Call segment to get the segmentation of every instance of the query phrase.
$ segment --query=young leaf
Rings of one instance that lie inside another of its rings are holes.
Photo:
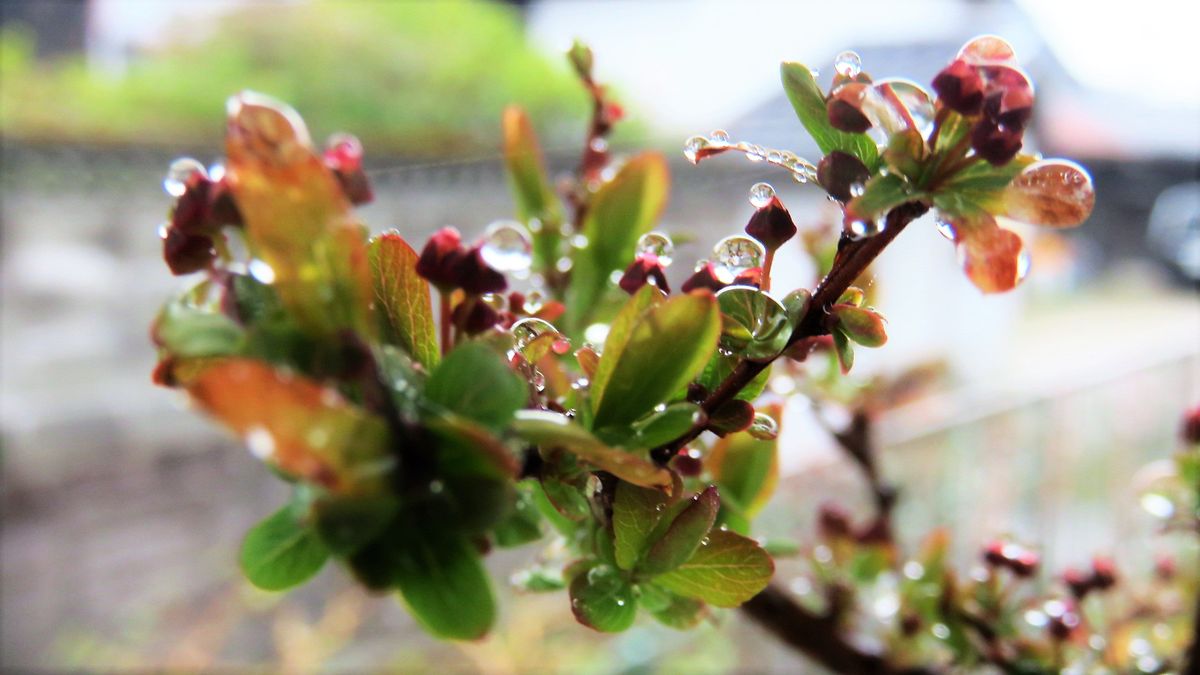
[[[576,575],[569,587],[572,610],[578,622],[601,632],[621,632],[630,627],[636,617],[637,602],[631,587],[618,571],[607,565],[600,564]]]
[[[779,354],[787,344],[792,329],[784,306],[769,295],[752,286],[729,286],[717,293],[722,323],[720,343],[726,350],[742,355],[751,360],[768,360]]]
[[[632,337],[634,329],[638,326],[647,310],[664,301],[663,294],[650,284],[646,284],[630,297],[617,313],[610,325],[601,353],[609,358],[599,357],[595,367],[595,372],[591,380],[591,394],[593,403],[602,396],[616,366],[620,362],[619,356],[624,350]]]
[[[534,486],[529,482],[518,484],[516,501],[511,512],[493,527],[493,534],[497,545],[503,547],[512,547],[522,545],[540,539],[543,534],[541,527],[542,520],[539,513],[532,494]]]
[[[304,582],[316,574],[327,560],[329,552],[314,531],[299,522],[292,506],[288,505],[254,526],[247,534],[243,542],[239,558],[240,565],[248,580],[257,587],[266,590],[283,590]]]
[[[1076,163],[1065,160],[1044,160],[1025,167],[1007,186],[1003,194],[1003,215],[1027,223],[1060,228],[1073,227],[1082,223],[1091,213],[1095,200],[1095,193],[1091,178],[1087,171]]]
[[[394,580],[415,618],[433,635],[446,639],[473,640],[485,635],[495,620],[496,608],[489,578],[473,545],[461,534],[443,526],[429,526],[437,520],[431,519],[420,526],[414,524],[402,528],[394,542]]]
[[[333,492],[340,493],[369,491],[379,486],[382,475],[390,466],[388,450],[389,433],[383,420],[343,400],[336,391],[305,378],[283,373],[261,362],[243,359],[229,359],[206,368],[189,383],[188,390],[198,405],[243,437],[256,456],[286,473],[323,486]]]
[[[704,603],[694,599],[682,597],[664,590],[663,594],[667,596],[667,605],[659,609],[651,610],[651,615],[662,624],[677,630],[685,630],[693,628],[708,615],[708,608]]]
[[[871,178],[866,184],[862,194],[852,199],[846,206],[847,214],[860,218],[874,220],[885,217],[889,210],[904,203],[921,198],[922,194],[914,190],[899,174],[890,173]]]
[[[157,318],[152,330],[155,340],[172,356],[184,358],[194,358],[216,356],[228,356],[238,353],[244,343],[245,335],[241,327],[223,314],[213,311],[206,311],[175,300],[165,305]]]
[[[626,482],[618,482],[614,499],[612,520],[615,544],[615,559],[619,568],[627,570],[633,569],[644,552],[651,533],[662,516],[667,502],[667,497],[662,491],[641,488]]]
[[[810,70],[802,64],[793,62],[782,62],[781,67],[781,78],[785,92],[802,124],[824,154],[837,150],[857,156],[871,171],[877,166],[878,148],[869,136],[862,133],[852,134],[835,129],[829,122],[825,99]]]
[[[630,333],[628,340],[622,347],[610,352],[607,345],[601,357],[600,368],[611,368],[611,374],[601,391],[593,391],[594,426],[601,427],[632,422],[669,397],[688,383],[701,371],[715,349],[721,326],[716,299],[705,290],[675,297],[645,311]],[[614,361],[613,365],[606,367],[605,360]]]
[[[842,374],[848,374],[853,366],[854,358],[853,344],[847,336],[842,332],[838,330],[833,330],[832,335],[836,354]]]
[[[528,388],[525,382],[511,370],[498,353],[486,345],[476,342],[467,342],[452,350],[431,374],[426,384],[425,395],[432,402],[492,429],[502,428],[511,420],[514,412],[524,406],[528,398]]]
[[[849,304],[836,304],[829,309],[836,325],[836,329],[858,344],[870,348],[880,347],[887,342],[887,337],[883,318],[876,312]]]
[[[672,571],[655,578],[654,582],[676,593],[720,607],[736,607],[763,590],[774,572],[773,561],[759,545],[751,539],[728,531],[717,529],[708,534],[708,544],[702,544],[690,559]]]
[[[670,473],[647,459],[606,445],[578,425],[574,424],[564,415],[550,412],[525,410],[518,413],[512,427],[514,432],[530,443],[548,447],[560,447],[574,454],[581,459],[628,482],[645,487],[668,488],[672,483]]]
[[[717,350],[713,354],[697,381],[709,391],[714,389],[729,376],[739,361],[738,357],[724,354]],[[765,389],[770,378],[771,368],[768,366],[735,396],[736,399],[746,401],[754,401]]]
[[[381,533],[390,523],[399,509],[399,499],[389,494],[332,497],[320,500],[313,506],[314,530],[330,552],[335,556],[344,557],[352,555]]]
[[[383,339],[402,348],[418,362],[430,370],[437,364],[439,356],[428,282],[416,273],[417,254],[399,233],[384,233],[370,241],[369,250],[375,297],[378,304]]]
[[[638,566],[638,571],[650,575],[662,574],[674,569],[692,557],[700,546],[702,541],[712,528],[720,506],[720,500],[716,487],[711,486],[692,498],[690,504],[673,520],[663,536],[650,547],[643,560]]]
[[[960,261],[964,271],[977,288],[984,293],[1004,292],[1013,289],[1024,277],[1028,270],[1028,259],[1023,247],[1023,243],[1016,233],[998,226],[990,214],[980,211],[971,216],[954,216],[949,221],[952,227]]]
[[[657,153],[643,153],[627,161],[614,178],[600,187],[592,197],[582,228],[582,233],[588,240],[587,246],[576,249],[573,260],[571,284],[567,292],[565,323],[576,331],[593,309],[609,281],[611,272],[624,269],[633,258],[637,239],[652,228],[665,205],[669,183],[667,165],[664,157]]]
[[[538,269],[552,269],[557,260],[563,216],[560,204],[547,178],[536,136],[526,113],[520,107],[510,106],[504,110],[502,119],[505,164],[508,170],[509,182],[516,204],[517,218],[526,224],[536,219],[543,225],[533,233],[533,246]]]
[[[732,499],[741,506],[746,516],[752,517],[767,503],[778,481],[778,439],[760,440],[747,433],[741,432],[726,436],[715,443],[705,465],[717,482],[724,500]],[[772,417],[777,423],[781,421],[782,409],[779,404],[761,407],[760,411]]]

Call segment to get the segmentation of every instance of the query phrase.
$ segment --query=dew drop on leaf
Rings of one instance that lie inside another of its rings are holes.
[[[514,323],[510,330],[513,336],[515,349],[519,352],[526,348],[535,340],[543,335],[558,333],[557,329],[547,321],[536,318],[525,318]]]
[[[673,260],[674,245],[670,237],[661,232],[653,231],[642,235],[637,242],[637,254],[651,254],[655,256],[660,264],[665,267],[670,265]]]
[[[713,250],[714,273],[720,282],[730,284],[740,275],[751,269],[762,265],[765,254],[765,250],[762,244],[752,238],[741,235],[734,235],[721,240],[716,245]]]
[[[956,229],[953,222],[940,216],[940,213],[935,222],[937,232],[950,241],[955,241],[956,235]]]
[[[266,262],[258,259],[252,259],[247,266],[247,270],[254,279],[265,285],[270,285],[275,282],[276,276],[274,269]]]
[[[764,413],[756,413],[750,426],[746,431],[753,437],[760,440],[773,440],[778,437],[779,429],[778,424],[771,416]]]
[[[275,440],[271,433],[264,427],[260,426],[254,426],[248,430],[245,436],[245,442],[252,454],[257,458],[264,461],[269,459],[275,452]]]
[[[834,63],[835,71],[840,75],[847,78],[856,78],[861,72],[861,59],[860,55],[853,51],[848,50],[840,53],[836,56]]]
[[[701,158],[701,152],[710,147],[710,141],[706,137],[697,135],[690,138],[685,142],[684,151],[684,155],[687,160],[694,164],[698,164]]]
[[[202,163],[192,157],[180,157],[171,162],[163,182],[163,188],[171,197],[180,197],[187,191],[187,182],[194,173],[199,173],[207,177],[206,169]]]
[[[514,272],[529,269],[532,257],[532,248],[529,236],[524,227],[514,221],[497,221],[487,227],[480,252],[484,261],[495,270],[502,272]]]
[[[587,342],[597,345],[602,345],[605,341],[608,335],[610,328],[608,324],[602,323],[595,323],[588,326],[584,332],[584,337]]]
[[[723,129],[717,129],[712,131],[709,138],[713,142],[726,144],[730,142],[730,135]]]
[[[749,198],[750,204],[756,208],[762,208],[768,205],[775,197],[776,193],[773,187],[769,183],[763,182],[758,182],[751,187],[749,193]]]

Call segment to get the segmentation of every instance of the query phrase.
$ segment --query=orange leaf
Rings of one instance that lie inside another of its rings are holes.
[[[416,360],[430,369],[438,363],[439,355],[428,282],[414,271],[419,256],[398,233],[390,232],[371,240],[369,247],[375,295],[381,311],[384,339],[401,347]]]
[[[389,464],[387,449],[389,437],[383,420],[345,401],[336,391],[304,377],[284,373],[269,365],[249,359],[230,359],[207,368],[188,383],[188,391],[199,406],[244,438],[252,453],[285,473],[323,486],[336,492],[359,492],[372,487]]]
[[[1013,289],[1026,275],[1029,265],[1028,255],[1024,250],[1022,241],[1016,233],[998,226],[993,218],[985,212],[980,212],[969,218],[961,217],[952,221],[960,261],[967,276],[984,293],[1004,292]]]
[[[1085,169],[1077,164],[1066,160],[1043,160],[1030,165],[1014,178],[1002,194],[1003,214],[1017,220],[1033,224],[1061,228],[1077,226],[1087,219],[1094,207],[1095,193],[1091,177]]]

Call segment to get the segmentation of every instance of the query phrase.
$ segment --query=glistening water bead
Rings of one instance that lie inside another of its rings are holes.
[[[515,349],[519,352],[525,349],[535,340],[543,335],[558,333],[557,329],[547,321],[536,318],[527,318],[515,322],[509,331],[513,336]]]
[[[859,219],[851,221],[847,224],[846,228],[851,237],[855,239],[862,239],[871,237],[877,235],[884,230],[884,221],[882,218],[877,220],[867,220]]]
[[[660,264],[665,267],[670,265],[673,259],[673,243],[669,236],[661,232],[653,231],[642,235],[637,242],[637,254],[651,254],[655,256]]]
[[[171,197],[180,197],[187,191],[187,181],[196,173],[207,176],[206,169],[202,163],[192,157],[181,157],[171,162],[163,182],[163,188]]]
[[[690,163],[697,164],[699,161],[701,152],[710,146],[710,141],[706,137],[697,135],[690,138],[685,142],[684,149],[684,156]]]
[[[514,221],[497,221],[487,227],[480,252],[485,262],[494,269],[501,272],[516,272],[529,269],[532,258],[532,246],[528,235],[524,227]]]
[[[755,183],[750,189],[749,194],[749,203],[756,208],[762,208],[766,206],[775,198],[776,194],[774,188],[770,184],[763,182]]]
[[[765,255],[765,250],[762,244],[752,238],[741,235],[734,235],[721,240],[716,245],[713,250],[714,273],[719,281],[726,284],[732,283],[737,277],[751,269],[762,265]]]
[[[778,437],[779,430],[777,422],[770,416],[764,413],[756,413],[747,432],[756,439],[763,440],[772,440]]]
[[[849,78],[856,78],[861,72],[861,57],[854,51],[847,50],[840,53],[836,56],[834,63],[835,70],[839,75]]]

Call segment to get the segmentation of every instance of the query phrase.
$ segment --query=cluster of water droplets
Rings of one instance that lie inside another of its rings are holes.
[[[734,142],[726,131],[717,128],[707,136],[699,135],[690,137],[684,144],[684,155],[691,163],[696,164],[708,157],[728,151],[742,152],[750,162],[765,162],[787,170],[791,173],[793,180],[799,183],[805,183],[816,180],[816,167],[810,162],[789,151],[767,148],[763,146],[742,141]]]
[[[762,244],[753,238],[743,235],[734,235],[720,240],[714,247],[712,256],[713,271],[719,282],[726,284],[732,283],[735,279],[753,268],[761,267],[765,258],[766,252]],[[697,271],[703,268],[709,261],[701,260],[697,265]]]
[[[499,272],[516,274],[527,273],[532,262],[532,246],[528,230],[520,223],[508,220],[495,221],[487,227],[483,236],[480,252],[484,262]]]
[[[176,198],[183,196],[187,189],[187,182],[194,174],[198,173],[207,178],[208,172],[202,162],[190,157],[180,157],[171,162],[163,182],[164,191],[169,195]]]

